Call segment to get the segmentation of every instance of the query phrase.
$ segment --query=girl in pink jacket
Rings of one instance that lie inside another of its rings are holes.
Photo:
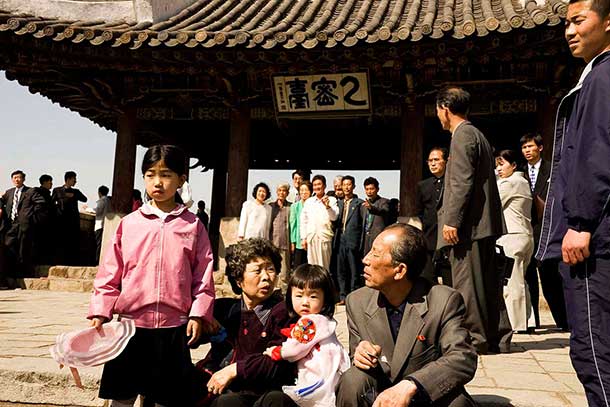
[[[144,157],[142,167],[146,191],[151,200],[136,211],[123,218],[98,270],[88,314],[92,326],[97,328],[114,317],[133,319],[136,326],[136,333],[122,353],[104,366],[99,397],[112,400],[111,407],[132,406],[140,394],[162,406],[188,406],[193,404],[195,378],[188,345],[196,343],[203,332],[211,331],[214,295],[212,250],[204,226],[193,213],[176,201],[177,191],[186,181],[186,156],[177,146],[162,145],[149,148]]]
[[[335,391],[341,374],[350,367],[349,355],[337,339],[335,331],[337,323],[333,318],[335,306],[335,292],[331,276],[324,268],[316,265],[305,264],[296,268],[289,282],[286,297],[287,308],[292,316],[301,316],[296,324],[281,331],[288,339],[280,346],[268,348],[265,354],[276,360],[298,361],[298,376],[294,386],[283,386],[282,390],[301,407],[335,407]]]

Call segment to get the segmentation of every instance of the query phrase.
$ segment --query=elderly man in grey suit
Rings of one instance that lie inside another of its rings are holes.
[[[476,352],[471,344],[468,331],[463,324],[465,308],[461,295],[450,287],[438,285],[434,286],[419,276],[426,262],[426,251],[421,231],[411,226],[398,223],[386,228],[375,240],[371,250],[364,259],[364,277],[366,286],[348,295],[346,303],[349,332],[350,354],[353,359],[353,366],[342,375],[337,392],[337,406],[345,407],[358,406],[445,406],[458,407],[475,405],[463,386],[473,378],[477,365]]]
[[[470,102],[470,94],[461,88],[451,87],[440,91],[436,100],[437,115],[444,130],[451,131],[450,156],[445,175],[442,205],[438,212],[438,230],[437,249],[449,246],[449,258],[452,270],[453,287],[463,295],[466,306],[465,326],[470,330],[474,345],[479,353],[509,351],[512,332],[502,297],[501,276],[495,271],[495,240],[506,232],[501,203],[494,172],[495,165],[491,146],[483,134],[467,120]]]

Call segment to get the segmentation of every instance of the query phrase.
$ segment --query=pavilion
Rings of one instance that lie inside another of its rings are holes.
[[[118,212],[129,211],[137,144],[174,143],[183,147],[203,168],[213,169],[212,231],[222,216],[237,216],[246,195],[248,168],[302,168],[400,170],[401,213],[407,215],[415,187],[422,176],[424,152],[434,144],[449,144],[435,117],[434,94],[442,85],[457,84],[467,87],[474,96],[473,120],[497,147],[517,147],[518,138],[526,131],[538,131],[550,143],[557,98],[568,89],[580,66],[569,57],[562,33],[567,4],[560,0],[112,0],[101,1],[25,0],[0,0],[0,68],[11,79],[117,134],[113,188],[113,197]]]

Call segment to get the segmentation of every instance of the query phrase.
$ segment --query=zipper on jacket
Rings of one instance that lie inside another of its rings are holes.
[[[157,262],[158,265],[157,270],[157,297],[155,319],[155,328],[159,328],[159,308],[160,302],[161,280],[163,247],[164,237],[164,229],[165,221],[161,220],[160,234],[159,245],[159,254]]]

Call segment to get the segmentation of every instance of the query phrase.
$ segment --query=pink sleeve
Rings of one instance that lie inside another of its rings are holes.
[[[121,244],[123,222],[121,221],[112,240],[112,245],[108,247],[102,261],[99,266],[94,283],[94,290],[91,299],[87,318],[91,319],[96,316],[104,317],[111,321],[115,304],[120,294],[120,289],[123,271],[123,262]]]
[[[215,289],[213,275],[213,257],[210,242],[205,228],[201,222],[197,219],[197,239],[195,260],[192,266],[192,285],[191,289],[193,300],[189,316],[194,317],[200,317],[208,321],[212,321],[213,317],[213,306],[215,295]]]

